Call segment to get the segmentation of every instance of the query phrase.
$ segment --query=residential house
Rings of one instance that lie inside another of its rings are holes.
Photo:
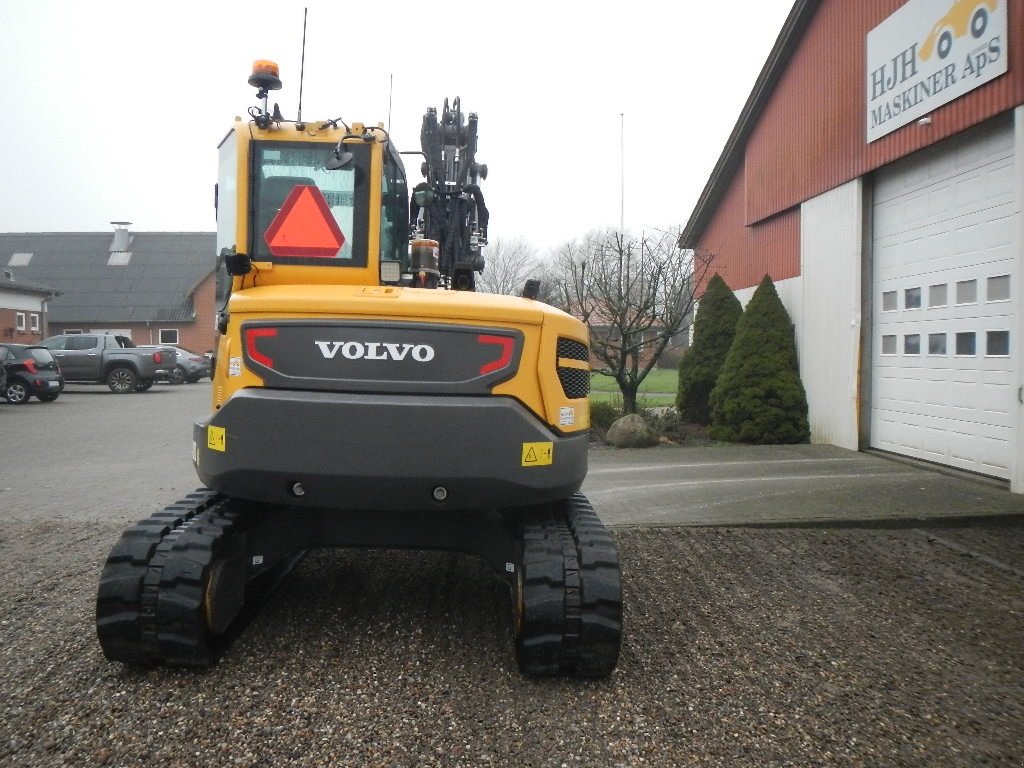
[[[36,343],[45,337],[47,325],[47,310],[49,301],[58,295],[57,291],[46,285],[23,279],[15,274],[15,270],[10,267],[0,267],[0,342],[10,342],[24,344]]]
[[[131,232],[125,223],[117,223],[114,232],[76,233],[0,233],[0,269],[10,270],[22,285],[48,286],[52,297],[46,302],[47,316],[44,324],[40,308],[40,329],[32,340],[62,333],[109,331],[128,336],[137,344],[173,344],[201,353],[214,348],[216,311],[215,234],[198,232]],[[12,308],[1,312],[26,311],[26,326],[32,328],[32,312]],[[9,326],[17,328],[19,315],[11,316]],[[0,298],[6,295],[0,287]]]

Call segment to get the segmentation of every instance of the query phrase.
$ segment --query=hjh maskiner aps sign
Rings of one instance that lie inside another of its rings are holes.
[[[1007,0],[910,0],[869,33],[867,39],[866,104],[866,135],[868,144],[1007,72]]]

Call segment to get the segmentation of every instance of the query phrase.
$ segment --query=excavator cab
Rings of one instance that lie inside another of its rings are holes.
[[[193,425],[193,464],[204,487],[127,530],[106,561],[97,598],[97,632],[107,658],[131,664],[200,666],[215,663],[270,588],[315,547],[366,547],[456,550],[482,556],[512,590],[512,629],[519,666],[526,674],[605,676],[616,666],[621,638],[621,587],[615,543],[579,489],[586,475],[589,438],[589,353],[587,329],[579,320],[536,300],[475,292],[472,275],[482,269],[487,215],[478,183],[487,173],[475,161],[477,116],[463,126],[458,99],[441,117],[428,110],[422,139],[426,168],[412,207],[402,159],[382,125],[289,121],[266,108],[267,91],[280,86],[275,65],[260,61],[251,81],[264,104],[236,122],[220,144],[216,242],[226,276],[210,414]]]

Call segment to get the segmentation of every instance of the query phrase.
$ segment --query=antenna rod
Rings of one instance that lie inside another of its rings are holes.
[[[301,123],[302,119],[302,102],[304,75],[304,59],[306,43],[306,20],[308,11],[308,7],[304,9],[303,31],[302,46],[300,69],[300,89],[298,107],[298,115],[297,122]]]

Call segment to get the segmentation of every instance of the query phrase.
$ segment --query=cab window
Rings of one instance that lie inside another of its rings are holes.
[[[384,165],[381,183],[380,252],[380,261],[399,261],[402,265],[402,272],[408,271],[408,195],[404,168],[392,145],[388,143],[384,156]]]
[[[253,224],[251,235],[251,257],[257,261],[324,266],[365,267],[367,260],[367,227],[369,147],[357,144],[343,147],[353,155],[352,161],[341,169],[329,170],[324,166],[333,153],[334,145],[326,143],[280,142],[257,141],[252,144],[252,163],[253,192],[250,219]],[[316,187],[315,195],[300,198],[293,210],[299,222],[311,213],[313,225],[290,229],[287,219],[277,220],[282,208],[297,187]],[[332,223],[339,229],[343,239],[341,247],[334,251],[331,230]],[[318,220],[322,199],[333,222]],[[275,243],[288,242],[288,246],[272,248],[267,237],[273,238]],[[324,250],[325,241],[330,248]]]
[[[68,337],[65,349],[69,351],[93,349],[97,346],[98,337],[89,335],[75,335],[77,336]]]

